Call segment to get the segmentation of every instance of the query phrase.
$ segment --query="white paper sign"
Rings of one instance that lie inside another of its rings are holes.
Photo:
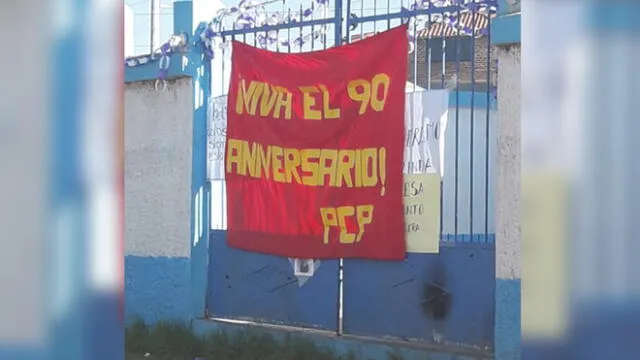
[[[426,91],[409,92],[406,96],[405,115],[405,146],[403,170],[403,174],[438,174],[443,177],[444,167],[444,143],[448,112],[449,94],[448,90],[430,90]]]
[[[224,180],[225,176],[224,167],[224,156],[226,139],[227,125],[227,96],[210,97],[208,101],[207,116],[207,178],[211,180]]]

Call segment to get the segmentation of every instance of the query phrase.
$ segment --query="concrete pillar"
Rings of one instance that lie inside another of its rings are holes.
[[[497,51],[499,64],[498,77],[498,109],[497,144],[498,145],[496,187],[496,305],[495,344],[496,360],[512,360],[520,358],[520,349],[521,261],[521,180],[520,87],[520,58],[521,50],[519,44],[506,48],[501,48]]]
[[[519,1],[509,6],[501,6],[502,13],[492,22],[492,43],[497,47],[498,75],[497,79],[498,107],[496,175],[495,193],[496,235],[496,282],[494,351],[496,360],[516,360],[521,358],[521,248],[521,119],[520,115],[521,77],[520,18]]]

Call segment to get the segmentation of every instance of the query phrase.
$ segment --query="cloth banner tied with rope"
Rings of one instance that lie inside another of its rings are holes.
[[[227,242],[230,247],[281,256],[312,259],[363,258],[383,260],[404,260],[406,251],[403,206],[403,175],[405,85],[407,70],[407,26],[403,25],[357,43],[309,53],[289,54],[266,51],[233,41],[232,70],[227,109],[228,123],[224,158],[227,201]]]

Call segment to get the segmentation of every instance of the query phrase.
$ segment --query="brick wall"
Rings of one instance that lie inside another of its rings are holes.
[[[487,61],[487,54],[489,50],[487,37],[480,37],[475,40],[474,53],[474,62],[475,84],[474,88],[479,91],[485,91],[487,86],[487,70],[490,69],[490,84],[495,84],[497,66],[496,65],[496,51],[491,47],[490,68]],[[415,53],[409,54],[408,75],[408,80],[413,83],[415,78],[414,72],[415,70],[414,63],[417,59],[417,84],[422,87],[426,88],[428,84],[427,48],[426,39],[418,39],[417,41]],[[470,90],[472,82],[472,61],[461,61],[459,64],[459,85],[461,90]],[[442,63],[441,59],[435,59],[431,58],[431,88],[442,88]],[[456,74],[458,64],[455,60],[447,61],[445,58],[445,69],[444,74],[445,82],[450,79]]]

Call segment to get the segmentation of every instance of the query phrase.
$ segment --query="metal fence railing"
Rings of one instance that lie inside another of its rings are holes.
[[[494,96],[496,64],[492,50],[490,29],[495,7],[492,1],[465,0],[459,1],[426,0],[417,2],[385,0],[361,1],[339,0],[316,0],[314,5],[323,4],[321,12],[302,5],[291,7],[284,1],[268,1],[259,15],[274,19],[273,24],[259,27],[247,27],[235,19],[215,24],[216,40],[211,42],[217,51],[212,62],[212,106],[223,107],[226,101],[215,101],[216,97],[225,96],[229,85],[231,48],[226,45],[231,39],[278,52],[308,52],[357,41],[410,21],[410,47],[413,51],[403,61],[408,61],[407,93],[440,89],[449,90],[448,128],[446,133],[444,169],[441,185],[441,246],[454,246],[458,244],[469,244],[491,248],[494,242],[493,185],[494,171],[492,161],[495,151],[495,100]],[[220,274],[220,268],[210,272],[210,314],[220,317],[244,317],[262,321],[324,328],[342,333],[378,334],[359,330],[358,325],[346,326],[343,319],[345,286],[350,286],[350,269],[360,266],[356,261],[340,262],[322,264],[329,272],[326,288],[315,288],[310,284],[307,290],[332,299],[338,298],[336,307],[327,309],[328,315],[337,318],[336,323],[320,324],[302,314],[293,314],[284,309],[281,314],[263,314],[247,301],[246,308],[230,300],[217,300],[225,297],[225,289],[219,283],[228,283],[230,275]],[[226,226],[224,180],[212,180],[211,230],[224,230]],[[489,343],[487,336],[475,333],[453,337],[469,344]],[[493,264],[488,260],[482,267],[485,275],[465,274],[459,276],[482,276],[482,280],[493,276]],[[229,256],[223,246],[215,245],[211,251],[211,264],[219,257]],[[385,335],[422,339],[426,334],[406,334],[392,329]],[[278,267],[277,262],[257,256],[253,261],[264,262],[261,267]],[[399,264],[405,268],[393,270],[399,274],[411,273],[410,264]],[[482,289],[482,296],[486,298],[492,289]],[[428,263],[431,258],[426,257],[418,260],[421,264]],[[367,291],[361,283],[358,292]],[[296,20],[282,23],[282,19]],[[484,313],[478,316],[489,317]]]

